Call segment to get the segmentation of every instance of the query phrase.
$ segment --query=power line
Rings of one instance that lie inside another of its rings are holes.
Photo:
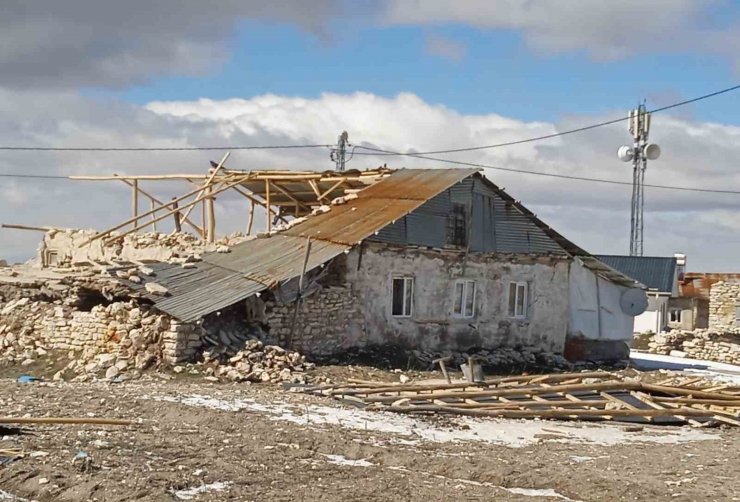
[[[629,116],[621,118],[607,121],[583,127],[552,134],[503,143],[473,147],[444,150],[421,152],[417,152],[418,155],[429,155],[464,152],[498,148],[517,145],[549,139],[594,129],[628,120]],[[656,113],[686,105],[736,90],[740,89],[740,85],[731,87],[695,98],[666,106],[649,111],[649,113]],[[358,148],[376,152],[383,155],[399,155],[399,154],[375,148],[362,146],[356,146]],[[359,153],[357,155],[369,155]]]
[[[496,166],[458,161],[447,159],[437,158],[414,154],[391,152],[396,155],[405,156],[427,160],[463,166],[489,169],[516,173],[534,175],[562,179],[602,183],[607,184],[628,186],[632,187],[632,183],[612,180],[565,175],[515,169]],[[740,194],[740,191],[696,188],[675,186],[643,184],[644,187],[682,191],[693,192],[735,194]]]
[[[414,154],[400,153],[394,153],[394,155],[405,156],[438,162],[463,166],[496,170],[515,173],[570,180],[592,182],[615,185],[628,186],[632,186],[632,182],[626,182],[596,178],[592,178],[532,171],[473,163],[431,157]],[[653,188],[691,192],[727,194],[736,194],[740,195],[740,191],[673,186],[646,184],[642,186]],[[8,173],[6,174],[0,174],[0,178],[26,178],[49,179],[57,179],[72,180],[67,176],[44,175],[33,175]]]
[[[282,145],[260,146],[233,146],[211,147],[141,147],[129,148],[123,147],[119,148],[93,147],[30,147],[0,146],[0,150],[11,151],[56,151],[95,152],[140,152],[163,151],[198,151],[229,150],[264,150],[287,149],[326,148],[331,148],[333,145],[317,144],[312,145]]]

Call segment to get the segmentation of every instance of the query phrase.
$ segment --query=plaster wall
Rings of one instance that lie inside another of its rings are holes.
[[[471,254],[466,257],[464,253],[405,248],[376,243],[365,243],[361,250],[357,247],[347,257],[346,281],[357,297],[365,322],[364,330],[350,329],[345,335],[355,340],[376,344],[392,343],[421,350],[465,350],[472,347],[494,348],[524,346],[542,351],[563,352],[568,322],[568,261],[562,258],[546,257]],[[392,316],[392,277],[410,277],[414,279],[413,308],[411,317]],[[458,318],[453,316],[455,281],[464,279],[476,281],[475,307],[473,318]],[[528,286],[526,319],[517,319],[509,317],[509,290],[511,282],[526,282]]]

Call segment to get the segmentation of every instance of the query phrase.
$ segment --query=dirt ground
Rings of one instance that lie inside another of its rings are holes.
[[[0,379],[0,406],[5,416],[83,416],[134,419],[133,426],[27,426],[21,435],[0,429],[0,450],[22,449],[24,456],[0,468],[0,500],[75,501],[415,501],[597,501],[638,500],[719,501],[740,500],[740,480],[736,474],[740,459],[740,429],[706,429],[555,422],[388,415],[343,407],[327,398],[290,393],[275,386],[209,383],[197,378],[164,379],[155,375],[121,383],[19,383],[12,379]],[[391,380],[398,376],[388,372],[358,373],[346,368],[321,369],[335,380],[349,376]]]

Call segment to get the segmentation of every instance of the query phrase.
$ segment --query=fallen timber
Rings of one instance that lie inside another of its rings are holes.
[[[524,375],[496,378],[475,382],[436,383],[432,382],[394,383],[358,380],[299,389],[305,393],[325,396],[363,407],[367,410],[419,415],[444,414],[489,418],[625,421],[661,425],[683,425],[703,426],[721,424],[740,426],[740,389],[726,385],[718,386],[696,378],[676,382],[670,381],[648,383],[607,372],[586,372],[539,375]]]

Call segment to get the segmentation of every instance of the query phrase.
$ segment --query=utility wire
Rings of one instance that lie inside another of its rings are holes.
[[[611,180],[547,173],[494,166],[483,164],[472,163],[405,153],[394,153],[395,155],[411,157],[438,162],[463,166],[496,170],[515,173],[578,181],[594,182],[613,185],[632,186],[632,182],[626,182]],[[672,190],[692,192],[728,194],[740,194],[740,191],[698,188],[675,186],[645,184],[644,187]],[[72,180],[67,176],[44,175],[36,175],[16,174],[11,173],[7,174],[0,174],[0,178],[25,178],[48,179],[57,179]]]
[[[498,148],[534,142],[581,132],[629,120],[629,116],[621,118],[607,121],[583,127],[552,134],[520,140],[496,144],[473,147],[444,150],[421,152],[417,152],[418,155],[429,155],[464,152]],[[648,113],[656,113],[686,105],[726,93],[740,89],[740,85],[731,87],[695,98],[652,110]],[[357,148],[376,152],[380,155],[400,155],[397,153],[389,152],[385,150],[362,146],[357,146]],[[369,155],[359,153],[357,155]]]
[[[233,146],[211,147],[162,147],[110,148],[102,147],[98,148],[92,147],[30,147],[0,146],[0,150],[11,151],[78,151],[107,152],[140,152],[163,151],[201,151],[224,150],[265,150],[288,149],[327,148],[331,148],[333,145],[316,144],[314,145],[284,145],[262,146]]]
[[[396,155],[405,156],[438,162],[463,166],[496,170],[524,174],[571,180],[594,182],[607,184],[628,186],[632,187],[633,183],[602,179],[547,173],[494,166],[483,164],[472,163],[440,158],[430,157],[422,155],[414,154],[391,152]],[[698,188],[675,186],[644,184],[645,187],[692,192],[714,193],[735,194],[740,194],[740,191]]]

